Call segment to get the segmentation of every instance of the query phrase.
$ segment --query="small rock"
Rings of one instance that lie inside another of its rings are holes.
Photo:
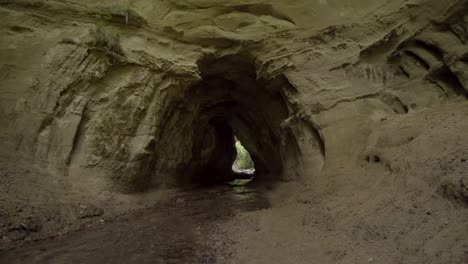
[[[310,200],[306,199],[298,199],[298,203],[305,204],[309,204],[312,202]]]
[[[40,223],[30,220],[28,220],[24,222],[19,225],[26,231],[31,232],[40,232],[38,231],[42,230],[42,225]]]
[[[203,255],[200,260],[200,263],[205,264],[215,264],[217,262],[215,257],[210,255]]]
[[[90,206],[86,206],[82,205],[79,213],[80,214],[80,218],[86,218],[95,217],[103,215],[104,211],[102,208]]]
[[[25,239],[27,234],[26,231],[25,231],[21,229],[14,229],[9,232],[7,236],[7,239],[11,241],[18,241],[23,240]]]

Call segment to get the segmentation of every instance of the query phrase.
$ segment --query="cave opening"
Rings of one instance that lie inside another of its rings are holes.
[[[255,176],[255,165],[249,152],[243,145],[241,141],[235,136],[235,144],[236,156],[235,160],[232,165],[232,169],[234,181],[234,185],[238,184],[243,185],[247,184],[254,180]]]
[[[235,140],[236,154],[236,158],[233,164],[232,168],[235,172],[250,171],[254,172],[255,168],[254,163],[249,152],[246,150],[241,141],[239,141],[236,136]]]
[[[183,186],[187,184],[210,185],[229,182],[236,179],[245,178],[261,181],[276,181],[282,179],[286,173],[297,175],[301,169],[301,154],[293,131],[281,124],[289,118],[291,110],[286,92],[291,86],[283,76],[270,80],[259,78],[254,61],[249,56],[237,55],[231,55],[218,58],[209,58],[199,62],[200,80],[190,85],[174,100],[168,109],[165,129],[160,140],[162,146],[169,148],[160,148],[156,153],[155,171],[160,173],[151,177],[155,185],[163,184],[168,185]],[[242,155],[249,156],[245,159],[252,165],[245,169],[235,169],[236,159]],[[161,172],[166,172],[167,177],[161,177]],[[239,155],[239,146],[243,154]]]

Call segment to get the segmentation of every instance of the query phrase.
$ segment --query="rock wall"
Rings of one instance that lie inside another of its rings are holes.
[[[68,177],[74,184],[127,192],[139,191],[154,187],[181,186],[196,182],[225,180],[234,156],[231,139],[233,134],[240,138],[252,155],[260,180],[273,180],[313,182],[318,186],[326,186],[337,175],[352,171],[364,161],[382,163],[382,128],[388,120],[397,120],[409,114],[458,103],[465,110],[468,91],[468,17],[466,1],[313,1],[305,5],[300,1],[194,1],[102,1],[98,5],[90,1],[22,1],[0,1],[1,26],[0,54],[1,62],[0,109],[0,155],[20,158],[59,177]],[[356,182],[367,181],[365,177],[348,179]]]

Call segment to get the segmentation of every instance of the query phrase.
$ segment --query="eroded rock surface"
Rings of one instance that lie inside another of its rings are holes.
[[[257,184],[264,187],[273,204],[272,211],[246,216],[241,214],[223,227],[228,235],[241,233],[233,223],[249,216],[272,232],[273,240],[287,239],[280,223],[258,220],[269,215],[276,219],[303,218],[291,234],[307,230],[317,235],[324,234],[306,227],[314,223],[333,233],[338,230],[351,237],[350,246],[314,256],[304,253],[304,259],[316,258],[326,262],[358,263],[364,255],[374,259],[364,246],[382,240],[384,250],[377,250],[384,263],[410,262],[449,263],[467,261],[467,213],[468,85],[468,3],[462,0],[378,1],[305,1],[253,0],[220,1],[202,0],[178,1],[39,1],[0,1],[0,70],[0,134],[1,188],[8,192],[2,198],[6,212],[13,212],[12,219],[28,217],[29,213],[17,212],[12,204],[32,204],[37,208],[53,207],[57,197],[69,196],[59,208],[76,208],[59,212],[57,227],[79,217],[79,200],[100,212],[90,212],[91,218],[120,212],[134,206],[139,196],[124,196],[120,193],[154,192],[159,189],[225,182],[235,177],[230,168],[235,158],[234,136],[241,140],[255,163]],[[451,228],[436,222],[418,230],[417,225],[431,221],[412,217],[412,212],[434,204],[431,213],[448,215]],[[286,263],[286,257],[296,255],[298,245],[285,249],[288,254],[270,259],[264,257],[253,263],[271,262]],[[238,260],[247,263],[250,250],[238,247]],[[310,207],[321,211],[315,218],[298,212]],[[25,230],[5,224],[5,232],[15,231],[22,240]],[[398,217],[408,219],[410,225],[393,226],[390,222]],[[449,250],[444,246],[456,241],[458,245]],[[280,246],[265,244],[266,252]],[[327,241],[335,241],[338,235],[328,235]],[[431,227],[447,234],[431,233]],[[54,214],[47,208],[41,215]],[[404,250],[401,254],[388,253]]]

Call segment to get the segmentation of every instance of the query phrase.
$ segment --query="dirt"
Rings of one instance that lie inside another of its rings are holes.
[[[221,263],[227,261],[233,253],[228,250],[234,244],[219,227],[238,212],[254,211],[269,208],[270,204],[262,195],[253,189],[241,186],[232,187],[227,185],[214,188],[180,192],[168,199],[151,207],[129,213],[108,221],[101,220],[99,225],[77,230],[61,237],[42,240],[35,243],[26,243],[15,249],[4,253],[0,258],[0,263],[208,263]],[[91,215],[88,217],[98,217],[98,215]]]
[[[147,208],[138,210],[76,230],[65,235],[22,244],[0,254],[0,263],[207,263],[407,263],[467,263],[468,243],[466,232],[468,225],[468,209],[459,207],[454,214],[451,202],[442,198],[429,199],[412,194],[408,197],[394,196],[389,200],[382,200],[382,196],[393,188],[382,182],[357,205],[343,197],[327,196],[325,200],[318,197],[290,198],[272,208],[265,189],[259,190],[254,187],[219,186],[214,188],[178,192],[166,200]],[[280,188],[285,192],[298,187],[284,183]]]

